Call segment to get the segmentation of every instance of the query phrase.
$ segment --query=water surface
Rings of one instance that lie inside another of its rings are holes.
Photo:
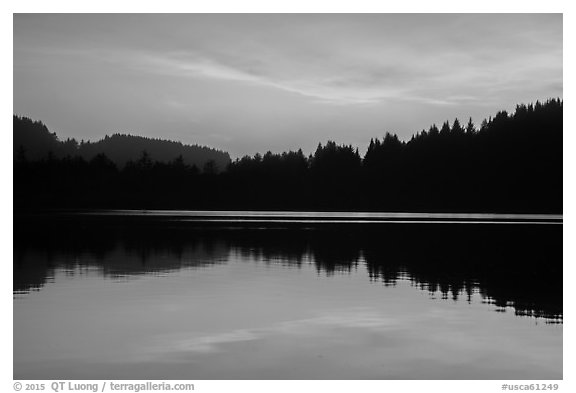
[[[164,212],[92,214],[55,214],[15,219],[14,292],[14,379],[558,379],[562,378],[562,234],[561,217],[417,216],[296,213],[271,214]],[[389,219],[408,221],[364,224],[356,221]],[[517,225],[492,225],[477,221],[506,221]],[[423,225],[413,221],[448,221]],[[454,224],[450,221],[475,222],[471,225]]]

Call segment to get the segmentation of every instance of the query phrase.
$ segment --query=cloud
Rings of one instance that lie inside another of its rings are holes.
[[[124,53],[121,62],[143,71],[185,78],[207,79],[232,82],[271,89],[303,96],[317,103],[336,105],[358,105],[377,104],[392,100],[415,102],[434,105],[452,105],[464,102],[481,102],[493,96],[495,92],[528,84],[534,85],[545,81],[534,77],[548,68],[547,79],[555,80],[561,77],[561,71],[556,64],[550,66],[546,56],[536,54],[524,59],[508,55],[489,64],[481,61],[484,52],[477,50],[466,54],[446,51],[441,54],[433,55],[429,53],[421,56],[408,48],[401,55],[402,60],[381,58],[376,52],[373,59],[347,57],[328,60],[318,59],[306,63],[306,59],[288,58],[264,52],[260,59],[257,53],[246,53],[241,55],[208,53],[189,51]]]
[[[268,72],[258,71],[251,68],[232,67],[213,58],[195,54],[185,54],[179,53],[165,54],[139,53],[131,56],[127,61],[140,70],[174,76],[192,78],[204,78],[250,84],[296,94],[313,99],[318,103],[341,105],[374,104],[387,99],[398,98],[409,99],[408,91],[398,86],[400,82],[383,69],[349,72],[347,76],[319,76],[302,74],[299,78],[286,78],[274,71],[273,65],[269,65]],[[437,103],[441,100],[429,99],[413,95],[412,99]],[[400,73],[396,69],[394,72],[397,78]],[[396,86],[391,85],[393,80]],[[408,75],[403,78],[408,80]]]
[[[167,54],[148,54],[135,54],[129,61],[135,67],[145,71],[180,77],[197,78],[204,78],[250,84],[297,94],[314,99],[318,102],[322,102],[334,104],[362,104],[378,102],[384,96],[382,92],[375,92],[368,90],[364,90],[349,86],[341,87],[334,85],[329,78],[317,78],[305,75],[297,79],[288,79],[281,76],[267,76],[264,72],[253,69],[234,68],[215,59],[197,55]]]

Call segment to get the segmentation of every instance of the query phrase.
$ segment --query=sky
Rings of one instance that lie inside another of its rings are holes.
[[[306,154],[313,152],[318,144],[331,140],[365,149],[370,139],[391,132],[406,140],[418,131],[457,117],[464,123],[471,117],[476,124],[500,110],[512,111],[517,104],[563,96],[562,41],[562,14],[15,14],[13,22],[14,113],[42,121],[62,139],[97,140],[111,133],[127,133],[209,146],[229,152],[233,158],[249,154],[303,149]]]

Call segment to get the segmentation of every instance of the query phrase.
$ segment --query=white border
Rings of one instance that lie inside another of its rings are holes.
[[[574,62],[574,43],[576,19],[570,1],[525,1],[486,0],[472,4],[460,1],[411,1],[393,2],[358,0],[339,0],[327,1],[295,0],[282,2],[258,0],[215,0],[203,2],[165,0],[161,1],[134,1],[104,0],[90,3],[70,0],[34,1],[11,1],[3,3],[0,25],[3,31],[0,39],[2,43],[2,107],[6,111],[1,118],[5,137],[9,134],[9,143],[2,144],[3,160],[0,167],[3,188],[1,193],[3,213],[1,240],[2,260],[10,269],[10,275],[6,272],[2,277],[3,296],[1,300],[2,310],[8,316],[2,327],[3,346],[0,390],[8,392],[13,391],[12,368],[12,189],[12,152],[11,113],[13,109],[12,84],[13,44],[12,13],[27,12],[43,13],[66,12],[134,12],[158,13],[177,12],[223,12],[236,13],[267,12],[341,12],[346,13],[371,12],[421,12],[426,13],[451,12],[540,12],[564,14],[564,71],[564,103],[567,107],[564,123],[564,282],[564,381],[557,381],[560,385],[560,391],[576,391],[573,356],[574,346],[572,323],[574,297],[570,287],[576,261],[573,244],[576,238],[573,225],[575,195],[574,182],[576,171],[574,160],[575,121],[571,115],[575,113],[571,99],[574,83],[571,70],[576,69]],[[502,383],[514,383],[514,381],[193,381],[196,385],[196,391],[209,392],[222,391],[259,392],[325,391],[348,392],[355,390],[366,392],[391,392],[419,390],[434,392],[500,392]],[[518,381],[518,383],[541,383],[546,381]]]

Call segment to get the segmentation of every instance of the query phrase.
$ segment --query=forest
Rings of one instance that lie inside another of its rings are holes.
[[[365,154],[361,156],[356,147],[331,141],[319,143],[315,152],[307,156],[300,150],[277,154],[269,152],[230,161],[228,153],[200,146],[189,146],[176,142],[117,134],[96,142],[61,141],[40,122],[14,115],[14,205],[16,209],[45,208],[86,209],[98,208],[165,209],[268,210],[460,212],[562,213],[563,103],[561,99],[550,99],[544,102],[517,105],[513,113],[502,111],[476,125],[471,120],[461,123],[458,119],[415,133],[409,141],[402,141],[392,132],[371,140]]]
[[[156,161],[167,162],[181,156],[185,164],[202,168],[210,161],[214,168],[224,169],[230,161],[230,154],[214,149],[197,145],[186,145],[179,142],[117,133],[110,136],[106,135],[103,139],[93,142],[83,140],[79,142],[72,138],[60,141],[55,132],[51,133],[42,122],[23,117],[13,116],[14,137],[13,152],[15,157],[25,158],[30,161],[37,161],[50,157],[60,159],[71,157],[80,157],[89,162],[98,155],[104,155],[112,161],[117,167],[124,167],[128,161],[138,160],[144,151],[153,156]]]

